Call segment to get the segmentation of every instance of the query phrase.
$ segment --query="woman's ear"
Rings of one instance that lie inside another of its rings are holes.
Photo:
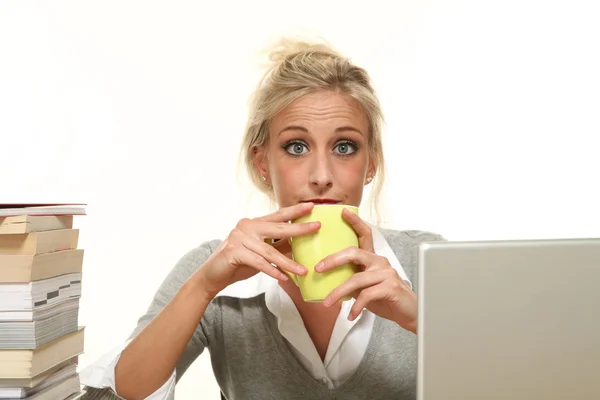
[[[259,174],[262,178],[263,182],[267,183],[269,181],[268,172],[268,167],[267,169],[268,162],[265,149],[255,145],[252,149],[253,159],[253,163],[254,167]]]
[[[367,167],[367,172],[365,180],[365,185],[371,183],[375,176],[377,171],[377,159],[374,157],[370,157],[369,164],[368,169]]]

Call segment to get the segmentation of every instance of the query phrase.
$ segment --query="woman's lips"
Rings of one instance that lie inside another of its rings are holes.
[[[324,198],[320,198],[318,199],[311,199],[303,201],[304,202],[311,202],[315,204],[335,204],[339,203],[339,201],[334,199]]]

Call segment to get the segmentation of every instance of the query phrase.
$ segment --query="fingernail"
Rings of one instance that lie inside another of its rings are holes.
[[[354,318],[355,317],[351,314],[349,314],[348,319],[350,321],[352,321]]]
[[[303,266],[299,266],[296,268],[296,272],[299,274],[305,274],[307,272],[306,268],[302,267]]]
[[[311,222],[310,225],[311,228],[316,228],[321,226],[321,223],[318,221],[314,222]]]
[[[315,267],[314,270],[320,273],[324,266],[324,263],[323,262],[319,262]]]
[[[327,299],[323,300],[323,303],[322,303],[324,307],[329,307],[330,305],[330,300],[329,298],[325,298]]]

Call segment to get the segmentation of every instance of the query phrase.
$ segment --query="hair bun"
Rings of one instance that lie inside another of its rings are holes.
[[[274,66],[279,65],[289,58],[300,53],[317,53],[326,54],[332,56],[340,56],[326,41],[316,42],[318,41],[311,42],[304,40],[299,40],[288,38],[282,38],[278,40],[279,41],[265,50],[268,54],[268,59],[271,65]]]

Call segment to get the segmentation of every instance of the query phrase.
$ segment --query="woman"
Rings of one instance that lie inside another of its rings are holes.
[[[229,399],[365,399],[414,399],[416,395],[416,350],[417,298],[414,292],[418,244],[443,238],[429,232],[378,230],[348,211],[342,215],[359,235],[359,248],[349,248],[325,258],[315,269],[320,273],[352,261],[363,269],[334,290],[322,303],[304,302],[298,289],[282,270],[302,275],[307,270],[292,260],[287,240],[279,240],[273,247],[264,242],[268,239],[281,239],[313,233],[319,229],[319,223],[290,224],[286,223],[309,212],[316,203],[337,203],[360,206],[365,186],[376,181],[375,198],[381,186],[384,163],[381,139],[381,110],[367,73],[327,46],[285,42],[271,54],[273,65],[258,86],[252,105],[242,149],[251,180],[277,203],[279,211],[257,219],[242,219],[224,240],[204,243],[184,256],[161,285],[146,313],[124,346],[81,372],[82,382],[87,385],[88,398],[111,398],[114,391],[126,399],[172,399],[175,383],[203,350],[210,349],[213,371],[225,397]],[[354,296],[351,301],[339,301],[346,295]]]

